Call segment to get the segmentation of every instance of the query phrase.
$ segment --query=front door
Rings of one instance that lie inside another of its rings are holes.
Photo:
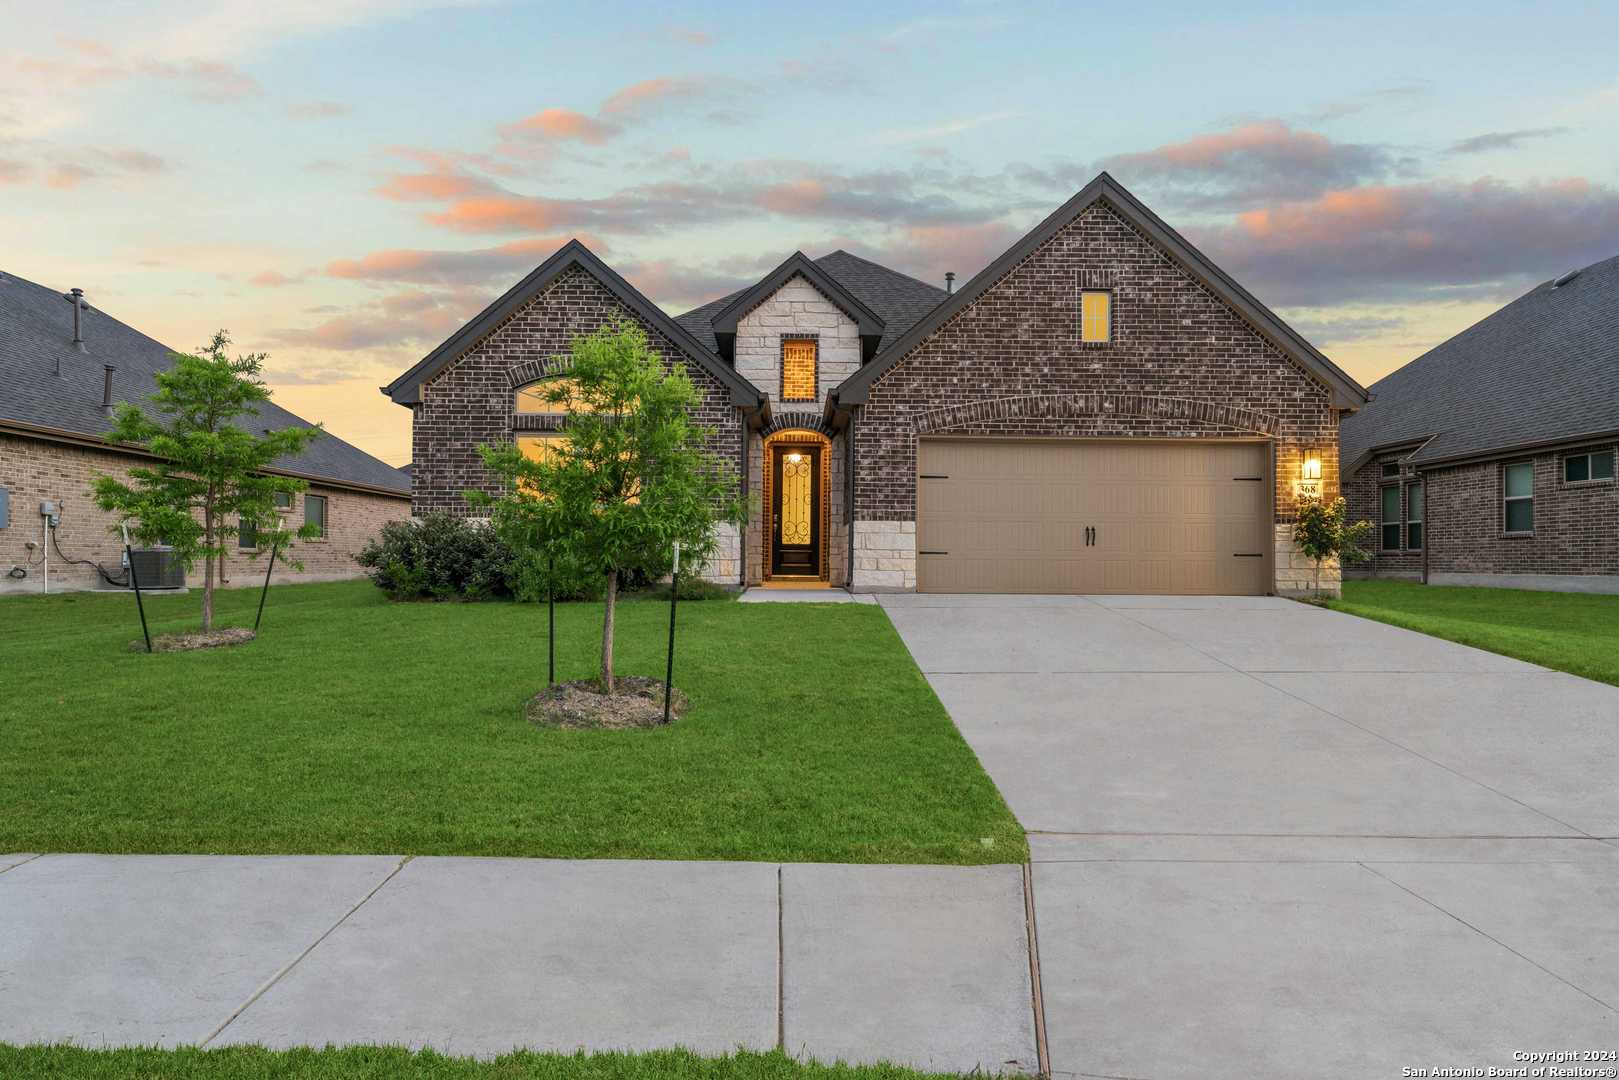
[[[785,445],[772,448],[772,536],[771,577],[820,577],[822,535],[820,457],[823,447],[808,445]]]

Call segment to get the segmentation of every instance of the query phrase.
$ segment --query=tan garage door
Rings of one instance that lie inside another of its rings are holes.
[[[918,472],[918,589],[924,592],[1258,594],[1270,591],[1269,551],[1273,538],[1269,443],[1179,440],[1094,441],[1050,439],[921,439]]]

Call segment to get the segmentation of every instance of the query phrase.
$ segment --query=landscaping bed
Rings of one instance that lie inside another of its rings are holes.
[[[1619,596],[1470,587],[1427,586],[1397,581],[1345,581],[1342,600],[1331,601],[1329,607],[1612,685],[1619,685]]]
[[[399,604],[364,580],[271,587],[258,638],[248,647],[151,656],[124,651],[139,626],[133,595],[87,594],[0,597],[0,650],[16,677],[0,708],[0,850],[141,853],[358,853],[977,864],[1025,859],[1022,831],[878,606],[692,603],[680,606],[674,681],[691,699],[678,723],[642,731],[547,730],[526,722],[522,705],[547,683],[546,606],[510,603]],[[618,670],[663,674],[670,618],[666,604],[636,603],[618,607]],[[594,676],[600,652],[601,604],[557,604],[556,678],[568,681]],[[147,597],[153,635],[196,629],[201,596]],[[257,590],[216,592],[219,624],[251,622]]]
[[[599,677],[556,684],[530,698],[524,709],[527,720],[536,726],[569,730],[610,730],[647,729],[664,726],[665,694],[663,681],[639,676],[617,676],[613,694],[606,694]],[[668,703],[670,723],[684,715],[689,707],[687,695],[676,686]]]

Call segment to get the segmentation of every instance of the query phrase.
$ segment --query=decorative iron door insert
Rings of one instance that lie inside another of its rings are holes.
[[[772,448],[772,479],[773,483],[771,576],[820,577],[822,533],[821,510],[821,446],[785,445]]]

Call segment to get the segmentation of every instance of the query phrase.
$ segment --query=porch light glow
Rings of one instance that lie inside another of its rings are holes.
[[[1303,478],[1307,480],[1321,480],[1321,463],[1319,450],[1313,448],[1309,448],[1304,451]]]
[[[801,455],[796,453],[787,455],[788,461],[795,464],[799,463],[802,459]]]

